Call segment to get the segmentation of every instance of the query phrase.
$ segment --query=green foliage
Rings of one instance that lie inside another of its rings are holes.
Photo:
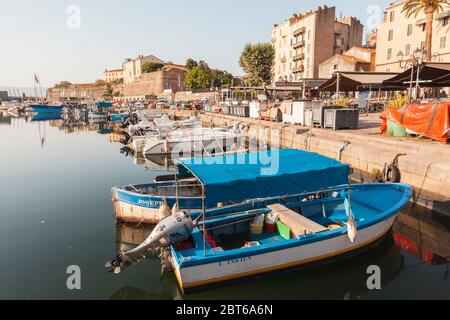
[[[395,99],[393,99],[388,102],[389,106],[389,108],[402,108],[406,105],[407,105],[409,101],[407,96],[398,94]]]
[[[185,65],[187,69],[191,70],[195,67],[198,66],[198,63],[194,60],[190,58],[186,61]]]
[[[105,92],[104,97],[112,97],[113,95],[113,89],[110,83],[107,83],[107,87]]]
[[[60,81],[59,83],[55,85],[55,88],[65,89],[69,88],[72,84],[68,81]]]
[[[231,86],[233,77],[229,72],[223,70],[215,69],[211,69],[206,62],[201,60],[197,62],[191,59],[187,59],[186,66],[189,70],[185,77],[185,82],[186,88],[192,90],[205,89],[213,87],[216,88],[220,88],[227,87]]]
[[[421,12],[426,13],[430,12],[434,13],[436,12],[438,13],[443,11],[446,4],[448,4],[448,0],[406,0],[403,6],[402,11],[408,18],[412,16],[417,17]]]
[[[147,62],[142,65],[142,73],[148,73],[160,70],[161,69],[164,67],[164,64],[160,63],[152,62]]]
[[[248,78],[249,85],[266,85],[271,83],[272,79],[272,68],[274,60],[275,54],[274,49],[270,43],[262,43],[254,44],[248,43],[244,48],[241,54],[239,63],[242,68],[246,73]]]
[[[348,107],[350,103],[352,100],[348,98],[343,97],[339,97],[336,102],[336,106],[339,107],[344,108]]]
[[[191,90],[195,90],[208,88],[211,86],[210,77],[207,71],[198,66],[196,66],[186,74],[185,79],[185,87]]]
[[[96,80],[95,83],[96,86],[102,86],[106,85],[106,81],[99,79],[100,80]]]

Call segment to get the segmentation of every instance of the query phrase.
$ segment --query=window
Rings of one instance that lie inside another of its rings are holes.
[[[420,48],[423,49],[425,48],[425,41],[421,41]]]
[[[395,11],[391,11],[390,14],[390,22],[393,22],[395,18]]]
[[[392,69],[388,68],[387,67],[386,72],[391,72],[391,70]]]
[[[411,53],[411,45],[409,44],[407,44],[405,50],[405,56],[409,56]]]
[[[407,36],[411,36],[413,32],[413,24],[408,24],[407,31]]]
[[[388,41],[392,41],[393,40],[394,30],[389,30],[388,37]]]
[[[387,52],[387,60],[390,60],[392,57],[392,48],[389,48]]]
[[[446,36],[444,36],[440,38],[440,49],[445,49],[446,45]]]
[[[338,64],[335,64],[333,67],[334,70],[337,70],[338,68]]]
[[[444,25],[442,26],[447,26],[449,22],[449,17],[448,16],[444,18],[442,24]]]
[[[311,31],[308,31],[308,40],[312,39],[311,38]]]

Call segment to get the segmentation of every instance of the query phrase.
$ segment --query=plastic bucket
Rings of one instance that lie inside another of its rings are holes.
[[[391,135],[395,137],[406,137],[407,135],[406,128],[395,122],[388,120],[388,126],[387,131],[388,135]]]
[[[261,225],[250,223],[250,231],[251,235],[261,235],[263,233],[263,229],[264,225],[262,223]]]
[[[274,220],[268,215],[266,215],[264,223],[264,229],[269,233],[275,233],[277,230],[277,228]]]

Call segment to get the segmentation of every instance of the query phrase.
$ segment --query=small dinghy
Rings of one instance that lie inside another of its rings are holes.
[[[107,270],[117,273],[143,258],[148,253],[160,250],[162,259],[165,266],[174,270],[180,287],[184,292],[282,270],[307,268],[333,262],[359,254],[379,244],[390,231],[398,213],[408,202],[412,193],[411,186],[403,184],[359,184],[350,186],[346,185],[288,196],[254,200],[242,204],[203,211],[194,221],[188,213],[179,213],[161,221],[146,241],[136,248],[128,252],[122,252],[113,260],[107,263]],[[355,229],[351,232],[348,224],[353,218]]]
[[[176,175],[165,177],[156,182],[139,185],[131,185],[112,188],[112,195],[116,220],[120,222],[148,223],[154,224],[159,222],[159,208],[165,201],[171,208],[177,203],[180,210],[191,212],[200,210],[204,207],[213,209],[219,205],[238,203],[251,199],[292,194],[296,189],[305,192],[348,183],[349,166],[327,157],[306,151],[287,149],[260,152],[244,153],[237,151],[231,151],[232,154],[223,154],[200,158],[183,159],[176,161]],[[274,172],[270,171],[279,168]]]

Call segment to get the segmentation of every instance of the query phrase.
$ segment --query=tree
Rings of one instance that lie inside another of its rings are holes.
[[[160,70],[161,69],[164,67],[164,64],[155,62],[147,62],[142,65],[142,73],[148,73]]]
[[[195,67],[198,66],[198,63],[194,60],[190,58],[186,61],[185,65],[187,69],[191,70]]]
[[[110,83],[105,84],[107,85],[106,92],[105,90],[104,97],[112,97],[113,95],[113,89]]]
[[[211,84],[210,79],[210,77],[207,71],[203,69],[199,66],[194,66],[193,69],[186,73],[185,80],[185,87],[191,90],[195,90],[209,88]]]
[[[210,69],[210,75],[213,88],[214,87],[220,88],[229,87],[231,86],[233,80],[233,76],[229,72],[221,70],[216,69],[212,69],[211,71]]]
[[[67,89],[68,88],[72,85],[69,81],[60,81],[59,83],[55,85],[55,88]]]
[[[267,43],[263,43],[253,44],[249,43],[245,45],[244,49],[241,54],[239,63],[242,68],[246,73],[248,77],[248,80],[251,85],[266,85],[271,83],[272,77],[272,67],[275,55],[274,49],[271,44]]]
[[[404,5],[402,11],[408,18],[412,16],[417,17],[419,13],[424,12],[426,16],[426,20],[425,29],[426,33],[425,38],[425,49],[426,51],[425,60],[429,62],[432,58],[432,47],[433,25],[434,14],[443,11],[444,5],[449,4],[448,0],[406,0]]]
[[[106,85],[106,81],[105,81],[101,79],[95,81],[95,86],[102,86]]]

